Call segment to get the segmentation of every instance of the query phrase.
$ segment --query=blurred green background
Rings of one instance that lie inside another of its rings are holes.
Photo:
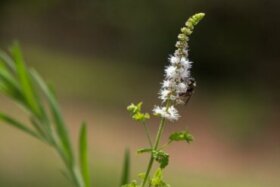
[[[164,0],[159,1],[143,0],[139,1],[117,0],[0,0],[0,47],[5,50],[14,39],[20,41],[27,63],[38,70],[44,78],[54,85],[71,131],[73,142],[77,141],[78,127],[81,121],[87,120],[90,130],[90,152],[93,187],[118,186],[121,172],[122,159],[125,148],[129,147],[132,153],[132,177],[145,170],[148,157],[136,155],[135,150],[147,144],[142,127],[131,120],[126,111],[126,106],[131,102],[143,101],[145,110],[150,112],[152,107],[160,102],[157,97],[168,55],[173,53],[175,41],[180,28],[189,16],[197,12],[204,12],[208,15],[197,28],[190,40],[190,59],[195,62],[192,71],[198,83],[196,93],[187,107],[180,107],[182,117],[179,123],[168,125],[165,135],[172,131],[188,128],[195,137],[195,143],[188,145],[179,143],[172,146],[168,150],[171,154],[170,166],[165,173],[167,180],[172,186],[213,187],[279,187],[280,157],[279,115],[280,109],[279,101],[280,87],[279,71],[280,67],[279,45],[280,41],[280,0],[257,0],[237,1],[213,0],[206,1]],[[1,123],[0,128],[0,187],[61,187],[69,185],[59,172],[62,165],[53,151],[43,144]],[[1,111],[9,111],[19,117],[24,116],[13,104],[2,96],[0,100]],[[158,121],[153,120],[149,125],[155,133]]]

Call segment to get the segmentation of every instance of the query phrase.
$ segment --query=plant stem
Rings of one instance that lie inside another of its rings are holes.
[[[156,138],[155,143],[153,147],[154,150],[157,150],[160,140],[162,133],[164,129],[165,123],[165,118],[161,118],[160,124],[159,127]],[[148,166],[145,176],[144,181],[143,179],[142,187],[144,187],[146,183],[150,173],[154,160],[152,153],[150,159]]]
[[[53,146],[54,146],[55,149],[65,165],[65,166],[67,170],[71,181],[75,186],[76,187],[85,187],[84,184],[84,182],[81,176],[81,175],[77,169],[75,164],[73,160],[69,160],[66,156],[64,152],[61,149],[59,145],[58,145],[56,141]]]
[[[143,124],[145,131],[146,134],[149,142],[150,147],[151,147],[152,149],[153,145],[151,137],[150,132],[148,128],[146,123],[144,122]]]

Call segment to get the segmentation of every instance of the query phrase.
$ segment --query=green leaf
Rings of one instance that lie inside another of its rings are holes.
[[[146,173],[144,172],[142,172],[138,174],[138,177],[143,180],[145,179]]]
[[[151,152],[153,149],[151,148],[141,148],[137,150],[137,152],[138,154]]]
[[[16,72],[16,68],[13,60],[6,52],[0,50],[0,58],[9,68],[14,73]]]
[[[29,128],[25,125],[18,121],[2,113],[0,113],[0,120],[1,120],[12,126],[17,128],[26,133],[41,140],[43,139],[35,132]]]
[[[141,186],[136,183],[138,182],[134,180],[130,183],[125,185],[122,185],[122,187],[139,187]]]
[[[16,43],[12,46],[11,50],[15,63],[18,76],[23,94],[24,94],[26,101],[34,113],[38,115],[40,114],[39,108],[35,99],[36,98],[34,90],[31,83],[29,74],[27,69],[26,68],[21,51],[18,43]]]
[[[82,176],[84,180],[85,186],[86,187],[90,187],[90,174],[89,169],[88,152],[87,134],[87,128],[85,123],[83,123],[80,130],[80,137],[79,141],[80,145],[79,147],[80,157],[80,164]]]
[[[4,83],[3,84],[3,88],[4,87],[6,88],[1,90],[9,97],[11,97],[22,103],[24,103],[24,98],[22,94],[21,95],[21,90],[20,86],[17,81],[11,74],[7,69],[5,65],[2,63],[0,63],[0,82]]]
[[[162,177],[163,179],[162,174],[162,169],[158,168],[153,176],[151,180],[151,184],[154,186],[157,186],[161,184],[162,182]]]
[[[143,114],[145,113],[141,113],[139,112],[135,114],[132,116],[133,119],[137,121],[144,122],[149,119],[150,119],[150,115],[147,113]]]
[[[130,104],[127,108],[127,110],[133,114],[140,112],[141,112],[142,104],[144,103],[140,102],[136,105],[133,103]]]
[[[73,163],[73,155],[71,146],[69,138],[68,132],[64,124],[64,121],[61,115],[60,109],[59,108],[57,104],[56,98],[55,98],[53,93],[50,90],[46,84],[40,76],[35,70],[31,70],[31,75],[43,92],[43,93],[46,97],[55,123],[55,128],[65,155],[63,155],[67,157],[67,160],[72,167]]]
[[[170,187],[170,185],[164,182],[163,179],[163,172],[161,168],[158,168],[152,178],[150,182],[150,186],[152,185],[154,187]]]
[[[146,120],[150,119],[150,117],[149,113],[142,113],[141,108],[142,110],[142,104],[144,103],[140,102],[136,105],[133,103],[128,106],[127,109],[131,114],[133,120],[134,119],[136,121],[142,122],[145,123],[146,121]]]
[[[183,131],[179,132],[175,132],[173,133],[169,136],[169,140],[172,142],[173,141],[186,141],[187,143],[191,143],[193,140],[194,139],[192,135],[187,131]]]
[[[130,153],[128,149],[126,149],[124,157],[123,165],[122,174],[121,182],[121,186],[127,184],[128,184],[130,175]]]
[[[168,165],[169,161],[169,155],[163,151],[153,150],[152,153],[153,158],[160,164],[160,168],[163,169]]]

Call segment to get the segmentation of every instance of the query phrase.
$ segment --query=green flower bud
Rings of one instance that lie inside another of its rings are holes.
[[[194,26],[198,24],[203,18],[205,15],[204,13],[198,13],[194,15],[187,20],[186,25],[189,29],[193,30]]]
[[[193,24],[187,21],[185,24],[187,28],[189,28],[191,30],[195,29],[194,28]]]
[[[188,28],[184,27],[181,29],[181,32],[186,35],[191,35],[192,34],[192,30]]]
[[[181,28],[181,32],[178,36],[178,40],[176,44],[175,45],[178,50],[175,50],[178,52],[174,52],[182,56],[183,55],[188,55],[184,52],[188,47],[188,45],[189,37],[192,33],[194,29],[194,26],[198,24],[203,18],[206,15],[203,13],[197,13],[189,18],[185,24],[185,25],[186,26]]]
[[[178,37],[179,40],[182,41],[186,41],[187,36],[184,34],[179,34]]]

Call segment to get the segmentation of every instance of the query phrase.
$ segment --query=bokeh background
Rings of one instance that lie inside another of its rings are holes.
[[[88,122],[90,130],[90,152],[93,187],[118,186],[121,173],[122,160],[125,148],[130,148],[132,156],[132,177],[145,170],[148,156],[140,156],[135,153],[136,149],[147,145],[143,129],[131,120],[126,111],[126,106],[131,102],[144,101],[144,110],[150,111],[154,105],[159,103],[157,95],[163,75],[163,68],[168,64],[167,57],[173,52],[177,34],[188,17],[197,12],[204,12],[208,15],[196,29],[190,40],[190,59],[195,62],[192,71],[198,82],[196,93],[188,106],[179,107],[183,118],[176,124],[168,124],[165,134],[165,139],[171,131],[188,128],[196,138],[193,144],[177,143],[167,149],[171,154],[170,167],[165,171],[166,179],[172,186],[213,187],[280,187],[280,157],[279,114],[280,110],[279,100],[280,88],[279,80],[280,58],[279,48],[280,38],[280,0],[237,0],[233,1],[219,0],[198,1],[174,0],[144,0],[138,1],[116,0],[0,0],[0,47],[6,50],[13,40],[20,41],[28,65],[35,68],[50,82],[55,86],[66,120],[70,127],[73,142],[77,142],[78,127],[83,119]],[[1,123],[0,128],[0,187],[59,187],[70,186],[58,171],[63,167],[56,155],[50,148],[18,131]],[[23,116],[10,101],[1,96],[0,101],[1,111],[10,111],[16,116]],[[149,125],[152,132],[156,131],[158,121],[154,119]]]

